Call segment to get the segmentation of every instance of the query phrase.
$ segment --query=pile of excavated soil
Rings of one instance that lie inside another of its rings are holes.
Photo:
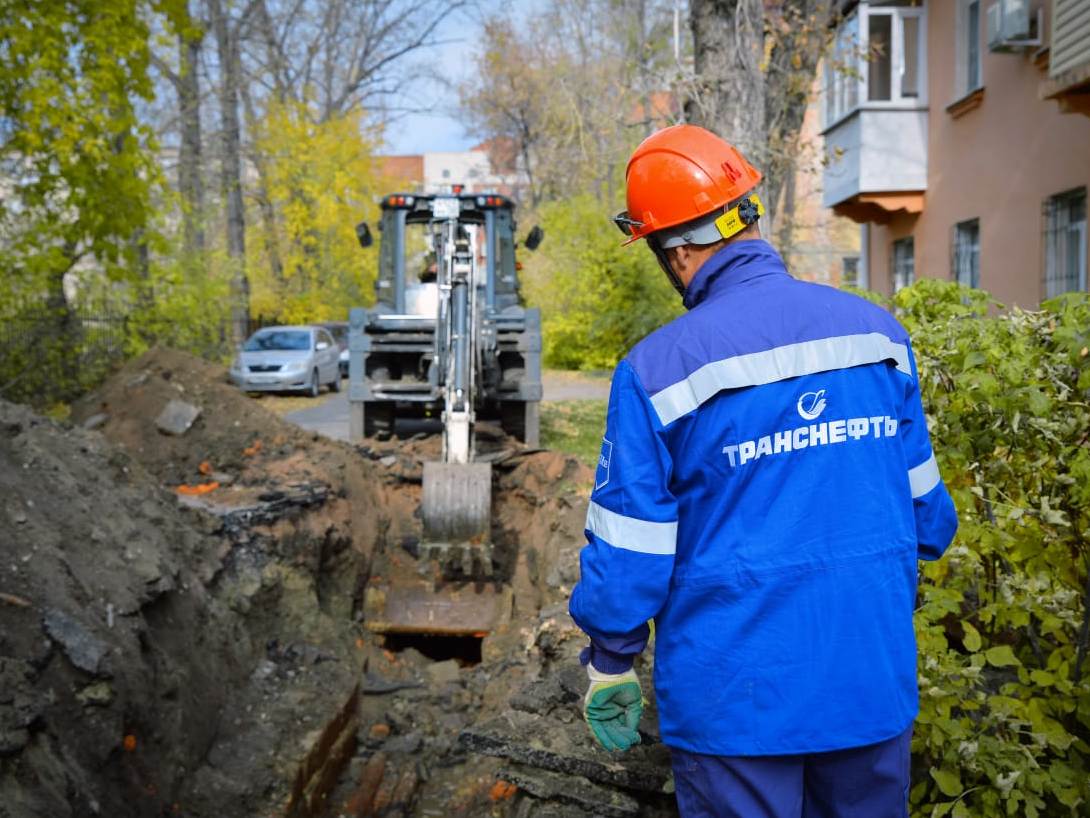
[[[20,407],[0,401],[0,731],[0,816],[137,815],[169,810],[178,791],[177,772],[201,761],[220,729],[217,715],[249,654],[230,613],[209,591],[205,582],[215,571],[217,543],[186,520],[174,497],[159,489],[139,464],[94,433],[63,428]]]
[[[438,458],[438,439],[370,441],[356,448],[301,431],[227,384],[224,369],[176,351],[156,349],[135,360],[73,408],[73,428],[52,423],[12,405],[0,405],[0,533],[4,538],[0,581],[0,816],[151,816],[490,815],[546,818],[590,814],[659,816],[671,811],[663,797],[664,751],[651,730],[645,748],[620,760],[593,747],[579,717],[576,655],[585,642],[564,611],[576,578],[590,471],[571,457],[527,448],[487,429],[477,447],[493,464],[493,581],[511,596],[510,616],[484,639],[388,638],[369,631],[363,600],[375,572],[399,560],[410,566],[422,533],[419,512],[423,461]],[[163,410],[184,404],[180,425]]]

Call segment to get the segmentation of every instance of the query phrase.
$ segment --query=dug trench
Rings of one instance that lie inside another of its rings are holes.
[[[566,599],[575,580],[591,473],[579,462],[550,451],[531,450],[486,429],[477,444],[493,462],[492,593],[503,604],[496,625],[484,634],[379,634],[369,627],[367,602],[395,565],[429,571],[420,551],[421,464],[439,454],[435,438],[343,444],[303,432],[227,385],[223,368],[162,348],[131,362],[58,423],[11,404],[0,403],[0,817],[62,816],[520,816],[654,816],[674,814],[667,752],[657,738],[652,704],[640,747],[619,759],[592,745],[578,709],[586,681],[576,658],[585,641],[566,614]]]

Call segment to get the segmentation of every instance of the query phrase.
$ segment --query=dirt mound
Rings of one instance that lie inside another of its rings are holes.
[[[218,728],[216,715],[226,699],[222,668],[237,667],[243,657],[227,612],[209,594],[201,577],[213,573],[217,544],[187,523],[174,498],[157,488],[138,464],[91,432],[64,429],[17,406],[0,401],[0,535],[4,539],[0,611],[0,816],[130,815],[134,804],[171,805],[178,782],[173,772],[202,759]]]
[[[557,693],[556,672],[581,673],[574,658],[585,641],[565,613],[565,600],[576,579],[591,472],[572,458],[523,446],[482,425],[477,450],[493,464],[492,579],[511,609],[492,633],[455,638],[377,635],[368,630],[364,597],[394,564],[413,574],[433,570],[420,554],[422,464],[439,456],[438,438],[372,441],[356,448],[300,431],[226,383],[224,369],[175,351],[157,349],[134,361],[73,408],[74,429],[53,424],[8,404],[0,408],[0,531],[6,532],[0,602],[0,816],[221,816],[426,815],[562,816],[609,801],[602,814],[662,815],[663,802],[630,789],[643,775],[606,774],[619,765],[584,741],[572,691]],[[541,706],[508,704],[543,685],[551,692]],[[549,748],[545,755],[518,742],[540,740]],[[654,752],[632,763],[663,765]]]

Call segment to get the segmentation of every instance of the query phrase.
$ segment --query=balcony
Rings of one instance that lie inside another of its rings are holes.
[[[924,194],[927,184],[927,141],[928,111],[919,109],[897,110],[886,108],[858,108],[825,131],[827,162],[824,172],[823,204],[838,214],[860,222],[886,223],[896,212],[918,213],[922,211]]]
[[[1052,31],[1049,55],[1049,77],[1040,85],[1039,96],[1043,99],[1053,99],[1058,102],[1062,111],[1090,115],[1090,4],[1083,0],[1052,0]]]
[[[833,50],[825,64],[825,159],[823,205],[858,222],[886,222],[897,212],[920,213],[927,179],[926,7],[881,0],[862,0],[838,29]]]

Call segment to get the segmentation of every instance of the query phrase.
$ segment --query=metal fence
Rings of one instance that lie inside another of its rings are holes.
[[[130,335],[127,315],[119,312],[74,310],[66,311],[35,308],[0,317],[0,398],[42,405],[72,398],[99,382],[126,357]]]

